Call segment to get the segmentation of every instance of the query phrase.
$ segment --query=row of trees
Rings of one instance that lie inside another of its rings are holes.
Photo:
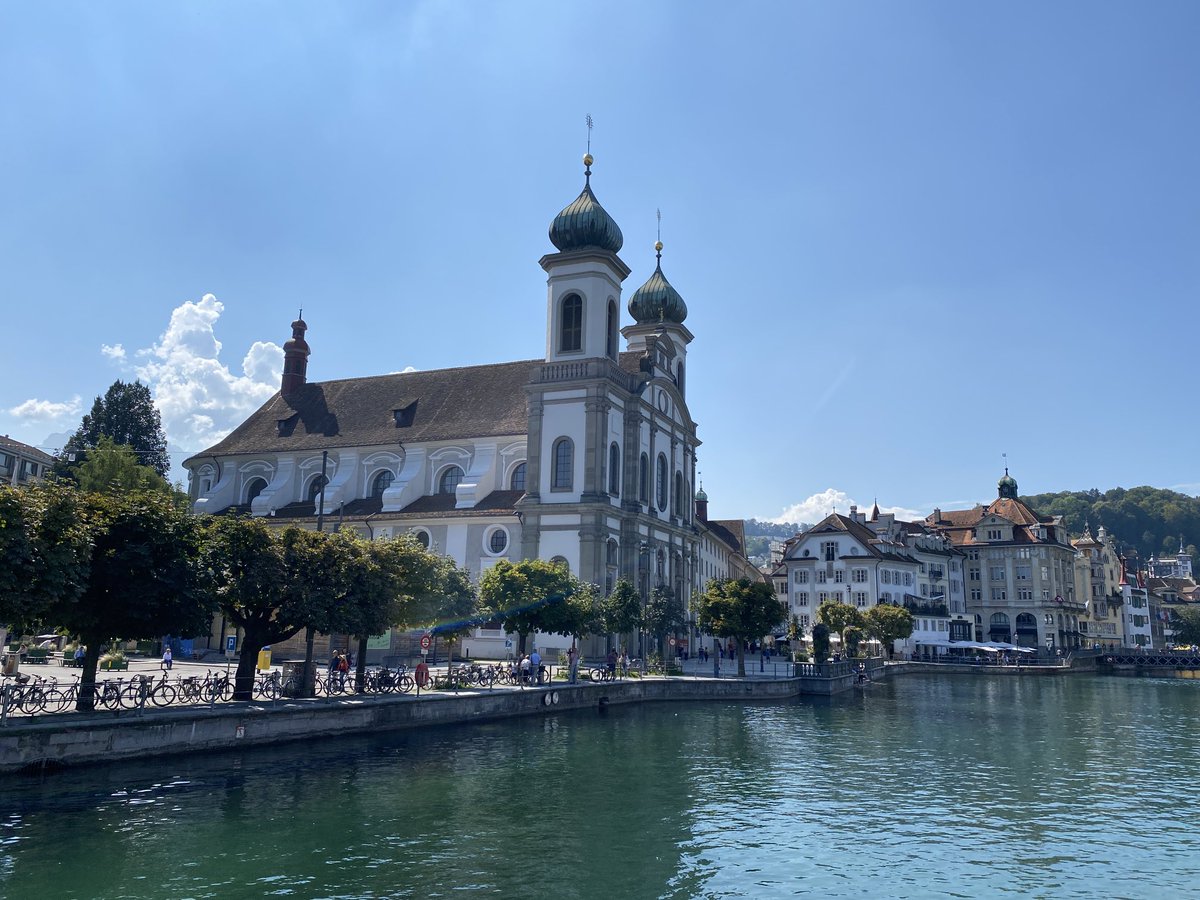
[[[395,626],[473,622],[479,617],[478,599],[467,575],[446,558],[429,552],[409,537],[369,542],[352,534],[273,529],[257,518],[195,517],[172,491],[136,490],[106,494],[79,490],[64,482],[52,481],[25,489],[0,488],[0,618],[22,634],[52,629],[77,637],[86,646],[78,708],[91,709],[96,670],[102,648],[114,640],[208,634],[217,609],[245,633],[235,681],[235,697],[248,700],[252,692],[256,649],[289,639],[303,629],[357,636],[361,679],[366,638]],[[311,684],[311,641],[308,672]]]
[[[78,708],[90,709],[100,653],[113,640],[208,634],[217,610],[245,633],[235,681],[235,697],[248,700],[252,691],[256,650],[307,631],[307,678],[311,687],[314,634],[347,634],[358,638],[358,680],[363,679],[367,637],[397,627],[427,627],[450,642],[486,621],[500,621],[507,632],[519,635],[522,654],[533,631],[576,636],[649,632],[662,644],[685,621],[682,608],[668,588],[656,588],[645,603],[631,584],[623,580],[607,598],[560,566],[542,560],[502,561],[483,574],[477,593],[466,574],[449,559],[427,551],[409,536],[372,542],[345,531],[330,533],[271,528],[261,519],[242,517],[195,517],[176,493],[142,486],[106,493],[81,490],[66,482],[53,480],[25,489],[0,488],[0,618],[23,634],[53,629],[77,637],[86,646]],[[700,603],[700,627],[716,636],[748,640],[768,633],[784,619],[784,609],[766,584],[714,581]],[[92,453],[89,465],[105,456]]]
[[[817,607],[817,624],[813,629],[814,660],[819,662],[829,658],[829,634],[834,633],[839,634],[844,652],[849,656],[855,656],[860,643],[866,638],[880,641],[890,658],[894,651],[894,641],[908,638],[913,633],[914,623],[912,614],[903,607],[882,603],[863,611],[854,606],[835,600],[826,600]]]

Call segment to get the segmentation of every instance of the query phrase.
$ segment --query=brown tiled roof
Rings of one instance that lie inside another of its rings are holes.
[[[473,507],[462,509],[455,509],[456,499],[453,494],[441,494],[421,497],[399,511],[382,513],[382,497],[361,498],[349,501],[343,506],[325,514],[324,519],[329,522],[377,517],[386,521],[399,518],[412,519],[483,516],[511,513],[515,512],[515,503],[524,495],[523,491],[492,491]],[[274,518],[315,521],[315,504],[309,500],[286,504],[275,511]],[[250,514],[249,504],[227,507],[220,515]]]
[[[55,461],[54,457],[35,447],[21,442],[4,435],[0,437],[0,450],[15,453],[48,466],[53,465]]]
[[[708,520],[706,523],[713,534],[740,554],[745,555],[745,529],[744,520]]]

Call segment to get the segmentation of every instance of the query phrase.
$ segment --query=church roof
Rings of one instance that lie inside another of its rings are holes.
[[[512,362],[381,375],[304,384],[286,398],[277,393],[220,442],[191,458],[197,461],[207,456],[318,450],[341,447],[397,446],[400,442],[409,443],[524,435],[529,429],[525,388],[547,362],[536,359]],[[630,375],[639,373],[639,352],[620,353],[619,367]]]
[[[745,556],[745,524],[743,520],[709,520],[705,523],[713,535],[741,555]]]
[[[973,509],[941,511],[937,519],[933,514],[926,519],[928,525],[947,534],[956,546],[975,544],[975,529],[984,518],[994,515],[1013,523],[1013,543],[1041,543],[1035,532],[1036,526],[1061,527],[1060,516],[1040,516],[1021,500],[1002,497],[985,506],[977,506]]]

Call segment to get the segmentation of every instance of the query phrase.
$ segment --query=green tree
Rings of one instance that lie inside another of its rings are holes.
[[[874,639],[880,641],[890,660],[894,652],[894,641],[908,638],[913,633],[914,621],[912,614],[905,608],[888,604],[879,604],[868,610],[865,615],[865,629],[867,634]]]
[[[0,589],[0,619],[19,633],[35,633],[49,627],[59,626],[48,618],[51,608],[76,600],[86,584],[90,570],[92,534],[85,516],[81,495],[67,484],[51,482],[38,483],[27,488],[0,487]]]
[[[109,436],[101,434],[95,448],[88,451],[83,462],[74,469],[74,478],[81,491],[101,493],[148,490],[174,493],[174,488],[151,466],[140,464],[137,456],[129,446],[116,444]]]
[[[305,660],[302,692],[306,697],[315,695],[314,639],[317,632],[328,634],[347,632],[347,611],[343,602],[349,588],[348,549],[345,538],[338,534],[289,528],[279,534],[282,568],[289,575],[281,596],[284,618],[305,621]]]
[[[856,657],[858,653],[858,649],[861,642],[865,635],[864,629],[860,627],[851,625],[847,627],[843,634],[845,652],[847,657]]]
[[[619,636],[631,634],[642,628],[642,618],[641,599],[635,586],[628,580],[622,579],[617,582],[609,596],[600,600],[600,615],[603,629],[606,634]]]
[[[861,629],[864,624],[863,615],[856,607],[834,600],[826,600],[818,606],[816,614],[818,621],[827,625],[830,629],[841,637],[843,650],[849,652],[846,636],[846,629],[853,627]]]
[[[658,654],[666,661],[664,642],[666,636],[676,631],[685,621],[684,612],[672,589],[665,585],[657,585],[647,599],[644,615],[644,627],[653,638]]]
[[[482,574],[479,585],[480,596],[496,618],[502,620],[507,633],[519,635],[519,654],[525,655],[528,635],[539,630],[557,631],[556,606],[564,602],[574,589],[573,579],[566,568],[544,560],[532,559],[514,563],[502,560]]]
[[[116,639],[154,638],[167,634],[188,636],[208,632],[214,607],[212,595],[202,569],[200,523],[177,503],[174,497],[160,492],[138,492],[114,495],[82,494],[82,517],[90,530],[92,549],[86,580],[81,591],[59,596],[46,610],[45,621],[80,637],[86,647],[77,708],[82,711],[93,709],[95,676],[102,645]]]
[[[830,627],[819,622],[814,625],[812,630],[813,652],[813,661],[817,663],[822,663],[829,659],[830,651]]]
[[[1181,645],[1200,645],[1200,607],[1190,606],[1179,606],[1172,610],[1170,626],[1173,631],[1173,643]]]
[[[295,597],[289,582],[293,575],[284,557],[284,540],[281,532],[272,529],[260,519],[244,517],[216,517],[210,521],[204,546],[206,568],[211,574],[220,606],[226,617],[244,632],[235,680],[234,699],[251,700],[257,652],[263,647],[279,643],[293,636],[308,623],[309,609]]]
[[[455,640],[464,637],[490,617],[480,604],[480,600],[467,572],[456,565],[453,559],[446,557],[437,557],[432,576],[431,590],[425,606],[432,612],[432,624],[431,633],[446,640],[448,661],[453,665],[453,649]]]
[[[84,417],[80,426],[68,440],[55,467],[60,474],[67,472],[84,462],[90,450],[98,446],[101,435],[109,437],[115,444],[128,446],[135,452],[141,464],[148,466],[164,478],[169,474],[170,466],[166,437],[162,429],[160,415],[153,403],[149,388],[139,382],[126,383],[118,380],[109,387],[103,398],[97,397],[90,412]]]
[[[757,639],[769,634],[780,624],[786,620],[787,606],[778,600],[771,584],[744,579],[712,580],[698,602],[698,624],[702,631],[724,638],[735,638],[738,650],[738,675],[745,676],[744,646],[746,641]]]

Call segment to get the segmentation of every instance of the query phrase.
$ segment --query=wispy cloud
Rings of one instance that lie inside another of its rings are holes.
[[[868,510],[871,505],[858,502],[845,492],[831,487],[798,502],[785,507],[779,515],[764,520],[778,524],[789,523],[816,523],[834,511],[847,514],[851,505],[856,505],[862,510]],[[898,519],[912,521],[924,518],[925,513],[916,510],[895,506],[880,506],[881,513],[894,513]]]
[[[124,361],[126,358],[126,352],[122,344],[118,343],[114,345],[102,344],[100,348],[102,355],[114,361]]]
[[[32,423],[48,423],[61,422],[73,417],[78,416],[82,409],[82,404],[80,396],[75,396],[68,401],[62,402],[34,399],[29,399],[15,407],[10,408],[7,412],[16,417]]]
[[[278,389],[283,363],[283,349],[272,342],[254,342],[241,360],[241,374],[237,374],[219,359],[223,344],[216,338],[216,326],[225,306],[211,294],[206,294],[198,301],[188,301],[173,309],[167,328],[154,345],[136,351],[136,358],[145,361],[133,368],[137,377],[151,388],[169,442],[191,450],[201,449],[221,439]],[[117,357],[102,349],[106,356]]]

